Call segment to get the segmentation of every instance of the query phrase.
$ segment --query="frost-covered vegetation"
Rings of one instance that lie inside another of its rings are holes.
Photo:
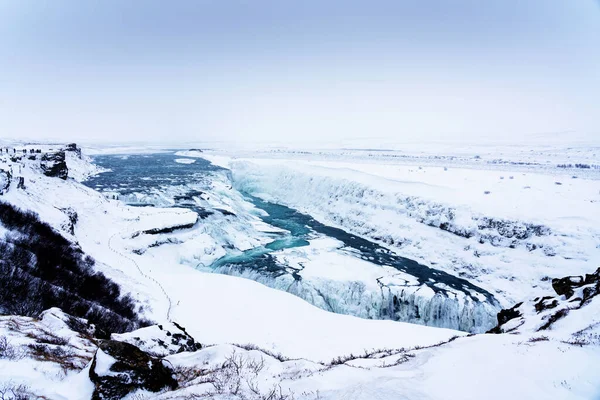
[[[0,224],[8,231],[0,242],[0,308],[4,314],[12,314],[28,316],[38,316],[43,310],[53,307],[58,307],[75,316],[84,317],[106,334],[134,329],[145,323],[137,317],[134,300],[127,294],[122,295],[119,285],[109,279],[103,274],[94,270],[94,259],[84,255],[80,248],[57,232],[46,223],[42,222],[35,213],[22,210],[8,203],[0,202]]]

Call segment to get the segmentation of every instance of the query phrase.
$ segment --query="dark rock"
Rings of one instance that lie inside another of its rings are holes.
[[[509,309],[504,309],[500,311],[497,315],[498,325],[486,333],[503,333],[501,326],[507,322],[511,320],[522,316],[521,312],[517,309],[524,303],[521,302]]]
[[[55,153],[47,153],[42,156],[41,167],[43,172],[46,176],[55,177],[66,180],[68,176],[68,168],[65,159],[65,151],[59,151]]]
[[[584,284],[586,285],[600,282],[600,268],[599,268],[592,274],[587,274],[585,275]]]
[[[195,223],[192,223],[188,224],[184,224],[170,227],[162,228],[155,228],[143,231],[142,233],[147,234],[156,234],[171,233],[177,230],[189,229],[195,226]]]
[[[583,289],[583,298],[581,302],[582,304],[586,304],[594,297],[600,294],[600,268],[598,268],[596,272],[592,274],[586,274],[584,281],[584,285],[592,285]]]
[[[162,357],[183,352],[194,352],[201,349],[202,345],[199,343],[179,325],[175,323],[165,323],[167,324],[155,325],[143,328],[134,335],[126,333],[113,335],[112,339],[132,344],[153,357]],[[140,337],[143,337],[143,341]]]
[[[545,296],[539,301],[534,305],[536,311],[539,313],[545,310],[555,308],[558,306],[558,301],[559,300],[555,299],[554,300],[550,302],[546,301],[554,298],[551,296]]]
[[[81,150],[77,145],[76,143],[70,143],[65,147],[65,151],[69,151],[74,152],[80,159],[81,157]]]
[[[498,325],[487,333],[502,333],[506,332],[502,326],[509,321],[524,314],[530,319],[538,320],[539,326],[538,331],[550,329],[555,322],[565,317],[571,312],[579,309],[587,305],[592,299],[600,294],[600,267],[592,274],[586,274],[585,277],[581,276],[569,276],[562,278],[552,280],[552,287],[558,296],[551,296],[537,297],[524,305],[520,303],[509,309],[502,310],[498,315]],[[529,307],[536,311],[537,315],[529,312]],[[574,296],[576,289],[579,295]]]
[[[220,212],[225,216],[236,216],[236,214],[230,211],[222,209],[217,209],[219,208],[215,209]]]
[[[10,186],[12,180],[12,176],[10,172],[5,170],[0,170],[0,195],[1,195],[7,192]]]
[[[558,295],[564,295],[569,299],[574,293],[574,289],[578,288],[584,285],[584,278],[581,276],[569,276],[564,278],[556,279],[552,279],[552,286],[555,291]]]
[[[89,373],[90,380],[96,385],[91,400],[113,400],[121,399],[136,389],[142,389],[152,392],[157,392],[165,388],[176,389],[178,385],[173,376],[173,370],[164,364],[162,360],[151,356],[141,350],[137,347],[128,343],[111,340],[101,341],[98,350],[92,361]],[[109,368],[109,374],[104,371],[97,372],[97,367],[99,352],[103,352],[102,357],[111,356],[115,361]]]
[[[74,230],[76,223],[77,225],[78,218],[78,214],[73,208],[69,207],[68,208],[64,208],[60,210],[68,217],[69,221],[68,223],[63,225],[63,229],[67,231],[72,235],[76,234],[75,233]]]
[[[581,299],[581,303],[584,304],[588,303],[591,299],[599,294],[600,294],[600,282],[599,282],[594,286],[592,286],[588,287],[583,290],[583,299]]]

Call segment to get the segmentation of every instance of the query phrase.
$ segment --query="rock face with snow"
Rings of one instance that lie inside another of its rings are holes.
[[[160,360],[149,355],[135,346],[128,343],[111,340],[101,341],[98,350],[92,361],[89,372],[89,376],[95,387],[92,399],[116,400],[124,397],[131,392],[138,389],[143,389],[153,392],[157,392],[165,388],[174,389],[178,386],[177,382],[173,377],[173,371]]]
[[[42,156],[41,166],[43,173],[47,176],[53,177],[57,177],[61,179],[66,180],[68,176],[68,169],[65,157],[65,152],[63,150],[53,153],[47,153]]]
[[[75,234],[75,226],[77,223],[79,216],[78,218],[78,214],[72,207],[68,207],[60,210],[67,216],[68,220],[62,227],[63,229],[73,235]]]
[[[76,143],[70,143],[65,146],[65,151],[69,151],[74,153],[77,157],[81,159],[82,157],[81,149],[78,147]]]
[[[594,273],[583,276],[570,276],[558,279],[553,279],[552,285],[557,295],[551,296],[537,297],[531,301],[519,303],[509,309],[504,309],[498,313],[498,325],[488,333],[502,333],[528,331],[544,331],[551,330],[557,321],[564,319],[572,314],[584,311],[591,312],[598,306],[599,301],[594,301],[594,307],[590,307],[593,301],[600,292],[600,267]],[[568,324],[577,337],[594,326],[593,320],[587,320],[588,325],[581,330],[575,329],[575,323]]]
[[[185,329],[176,323],[166,323],[142,328],[135,331],[121,334],[113,334],[111,338],[119,341],[128,343],[136,346],[147,353],[155,357],[163,357],[184,352],[193,352],[202,348],[201,344],[195,341],[193,337],[187,333]]]
[[[12,181],[12,176],[10,172],[6,170],[0,170],[0,195],[4,194],[8,189],[10,187],[11,179]]]

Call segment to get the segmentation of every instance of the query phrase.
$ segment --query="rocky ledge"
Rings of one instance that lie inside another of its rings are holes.
[[[498,325],[487,333],[519,333],[524,330],[522,326],[527,326],[536,332],[550,330],[556,322],[568,316],[570,312],[581,309],[589,305],[600,292],[600,267],[594,273],[583,276],[569,276],[552,280],[552,286],[556,295],[537,297],[529,301],[521,302],[510,308],[501,310],[497,315]]]
[[[41,161],[41,168],[44,174],[51,177],[57,177],[61,179],[66,180],[68,176],[68,168],[66,162],[65,151],[62,150],[54,153],[49,153],[43,154]]]

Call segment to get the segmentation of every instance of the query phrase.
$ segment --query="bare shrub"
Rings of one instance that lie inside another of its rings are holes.
[[[254,344],[232,344],[235,346],[243,349],[249,351],[255,350],[266,354],[282,362],[289,361],[293,360],[292,359],[286,356],[281,353],[280,352],[276,353],[270,350],[262,348]]]
[[[16,384],[11,381],[7,381],[9,382],[0,383],[0,400],[27,400],[37,397],[31,393],[28,386],[20,384]]]
[[[549,338],[546,336],[540,336],[538,337],[533,337],[528,340],[528,342],[532,343],[544,341],[549,341]]]
[[[46,329],[42,329],[42,335],[37,336],[32,333],[29,333],[25,336],[35,339],[37,343],[54,345],[61,346],[66,346],[70,341],[66,338],[61,337]]]
[[[198,383],[198,379],[206,376],[209,372],[208,370],[200,368],[196,366],[189,366],[191,367],[183,366],[178,366],[173,368],[174,374],[175,372],[175,377],[179,384],[183,388],[188,387],[196,383]],[[205,383],[204,381],[199,383]]]
[[[447,340],[426,346],[416,346],[409,348],[385,349],[381,349],[365,350],[363,355],[356,355],[352,354],[335,357],[328,364],[324,364],[328,367],[345,364],[349,361],[360,359],[381,359],[401,354],[407,357],[406,361],[415,356],[407,352],[430,348],[439,347],[454,341],[461,336],[453,336]]]
[[[23,357],[23,352],[16,347],[11,345],[7,337],[1,335],[0,340],[0,359],[16,360]]]
[[[76,354],[69,348],[37,343],[39,344],[32,344],[28,346],[32,357],[38,361],[53,362],[59,364],[65,372],[71,370],[80,370],[85,363],[90,360]]]
[[[206,370],[194,371],[186,370],[180,372],[181,376],[189,378],[193,384],[199,384],[208,383],[212,385],[213,389],[210,393],[199,395],[191,395],[191,398],[213,398],[215,395],[234,396],[239,399],[248,400],[293,400],[294,397],[292,392],[285,393],[279,385],[274,385],[266,390],[261,390],[258,380],[259,373],[264,369],[265,363],[263,358],[257,360],[248,358],[234,350],[225,360],[222,365],[212,370],[204,371]]]

